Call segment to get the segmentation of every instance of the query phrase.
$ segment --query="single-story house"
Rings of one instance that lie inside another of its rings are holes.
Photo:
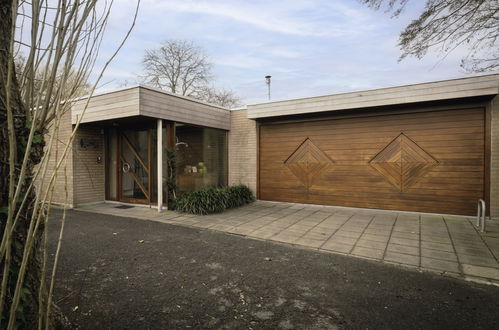
[[[174,150],[177,184],[180,190],[187,191],[206,186],[247,185],[263,200],[464,215],[476,214],[477,200],[484,199],[492,216],[499,216],[499,73],[458,79],[249,105],[243,110],[231,110],[147,87],[139,86],[93,96],[83,117],[84,98],[75,103],[60,134],[68,136],[76,123],[82,121],[68,159],[68,201],[70,205],[108,201],[147,204],[161,209],[167,202],[166,178],[170,167],[168,150]],[[55,188],[54,202],[64,202],[64,189]],[[64,185],[64,180],[59,179],[57,185]]]

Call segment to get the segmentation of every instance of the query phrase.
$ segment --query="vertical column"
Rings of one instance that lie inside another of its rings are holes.
[[[163,148],[162,119],[158,119],[157,122],[157,198],[158,212],[161,212],[163,208],[163,156]]]

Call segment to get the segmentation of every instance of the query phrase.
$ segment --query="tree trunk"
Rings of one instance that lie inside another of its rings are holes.
[[[15,163],[15,175],[17,183],[20,168],[23,161],[26,143],[29,133],[25,106],[23,104],[18,83],[14,73],[9,88],[7,83],[7,76],[9,61],[14,71],[13,56],[9,48],[11,41],[13,27],[12,22],[12,2],[8,0],[0,0],[0,148],[0,234],[4,234],[9,202],[9,175],[10,171],[9,154],[9,130],[7,120],[7,88],[10,89],[10,103],[13,115],[16,152]],[[20,203],[15,204],[15,214],[21,210],[21,215],[15,228],[11,243],[11,258],[4,309],[1,321],[2,329],[8,323],[11,304],[16,284],[17,276],[23,256],[27,233],[33,210],[35,195],[34,190],[31,191],[23,208],[19,210]],[[32,327],[37,324],[37,315],[39,303],[38,292],[40,285],[41,266],[40,259],[41,251],[40,246],[43,230],[39,230],[34,248],[27,269],[17,315],[17,322],[18,328]],[[29,158],[26,180],[22,183],[21,198],[26,195],[27,188],[32,180],[33,167],[40,162],[43,151],[44,142],[33,145]],[[5,263],[5,257],[0,264],[0,281],[2,280]]]

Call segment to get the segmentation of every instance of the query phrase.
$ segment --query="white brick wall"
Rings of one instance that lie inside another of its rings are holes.
[[[56,143],[53,147],[48,161],[47,170],[42,187],[41,173],[35,183],[37,194],[45,195],[46,188],[54,172],[55,167],[61,158],[63,152],[68,142],[72,131],[71,118],[70,112],[69,111],[62,116]],[[56,176],[52,198],[52,202],[62,204],[66,201],[70,207],[73,205],[73,173],[72,150],[68,150],[67,157],[58,171]],[[53,131],[53,126],[51,126],[48,133],[44,136],[46,145],[45,151],[47,151]],[[66,166],[67,186],[65,184],[64,169]],[[68,196],[66,200],[66,188]],[[37,168],[41,165],[39,164]]]
[[[256,195],[257,161],[257,141],[256,122],[247,118],[247,110],[233,110],[231,113],[231,129],[229,133],[229,185],[246,184]]]
[[[74,202],[75,205],[84,203],[105,201],[105,174],[104,151],[104,134],[101,133],[101,129],[87,126],[80,126],[73,144],[73,152]],[[82,138],[84,143],[89,145],[82,147],[81,142]],[[96,162],[99,155],[101,158],[101,163]]]

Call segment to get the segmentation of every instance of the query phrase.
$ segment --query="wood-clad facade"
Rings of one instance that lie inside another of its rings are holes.
[[[71,113],[72,126],[81,120],[80,130],[74,143],[72,158],[72,197],[68,199],[74,204],[112,200],[142,203],[154,205],[162,193],[160,187],[166,172],[160,173],[166,154],[159,156],[162,145],[176,151],[183,162],[178,176],[180,184],[198,188],[204,185],[246,184],[263,200],[464,215],[475,215],[478,199],[484,199],[491,216],[499,216],[499,74],[466,78],[250,105],[242,110],[230,110],[169,93],[141,86],[93,96],[83,117],[81,113],[88,99],[76,100]],[[124,143],[123,132],[137,142]]]
[[[248,117],[258,122],[258,197],[265,200],[436,213],[467,215],[475,215],[478,199],[484,199],[492,216],[499,216],[499,156],[499,106],[499,74],[366,91],[252,105],[248,107]]]
[[[476,210],[476,203],[479,198],[485,199],[484,183],[485,135],[485,108],[471,108],[465,109],[390,114],[287,123],[268,123],[260,125],[259,151],[259,185],[260,199],[306,203],[439,213],[472,215]]]
[[[112,201],[159,206],[167,204],[166,187],[166,179],[168,175],[167,150],[184,151],[182,166],[178,176],[184,180],[178,183],[183,186],[183,181],[190,180],[199,185],[207,184],[215,185],[227,183],[227,148],[223,146],[227,138],[230,125],[230,111],[215,105],[204,103],[191,98],[176,95],[144,86],[137,86],[94,96],[90,99],[83,98],[74,102],[71,112],[71,124],[80,124],[73,148],[74,167],[72,204]],[[195,128],[196,135],[186,143],[185,133],[179,137],[180,131],[184,132],[189,128]],[[216,142],[223,147],[216,150],[210,147]],[[197,171],[199,164],[203,164],[201,173]]]

